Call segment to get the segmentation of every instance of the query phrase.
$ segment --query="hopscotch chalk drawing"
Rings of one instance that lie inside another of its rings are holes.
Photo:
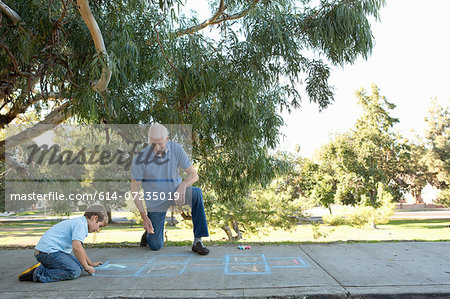
[[[227,275],[253,275],[270,274],[274,270],[278,268],[304,268],[309,266],[299,257],[267,257],[263,254],[237,254],[225,255],[224,259],[202,258],[198,258],[192,259],[192,255],[186,254],[178,255],[157,255],[149,259],[127,260],[109,260],[104,264],[96,268],[96,276],[174,276],[181,275],[188,271],[208,270],[213,271],[219,271]]]

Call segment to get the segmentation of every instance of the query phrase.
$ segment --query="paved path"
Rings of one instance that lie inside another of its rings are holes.
[[[395,210],[394,214],[391,219],[450,219],[450,209],[441,209],[437,210]],[[5,216],[0,217],[0,223],[5,222],[20,222],[24,221],[31,222],[56,221],[60,220],[61,218],[55,216],[51,216],[45,217],[41,215],[37,216]],[[328,209],[320,208],[314,208],[310,210],[311,217],[309,218],[316,221],[321,221],[323,215],[329,215]],[[123,223],[129,223],[130,221],[125,217],[115,217],[113,212],[113,221]],[[73,215],[70,217],[77,217],[80,215]],[[67,219],[65,216],[63,220]]]
[[[18,282],[16,275],[34,262],[31,250],[0,250],[0,298],[48,297],[57,298],[152,297],[271,297],[310,298],[450,298],[450,242],[399,242],[391,243],[318,244],[267,246],[254,246],[249,250],[240,250],[233,246],[213,246],[208,256],[200,256],[192,253],[188,247],[166,247],[159,251],[153,252],[146,248],[121,248],[87,249],[88,254],[92,260],[103,260],[105,264],[98,268],[95,276],[84,275],[76,280],[46,284],[27,282]]]

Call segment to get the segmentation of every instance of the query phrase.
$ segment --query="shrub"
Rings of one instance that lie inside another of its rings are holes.
[[[324,215],[322,218],[324,224],[331,226],[336,226],[348,224],[344,216],[340,215]]]

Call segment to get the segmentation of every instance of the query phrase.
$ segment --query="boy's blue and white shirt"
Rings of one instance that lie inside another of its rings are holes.
[[[182,179],[179,173],[179,168],[186,169],[192,165],[191,162],[183,148],[177,143],[169,141],[166,146],[165,155],[161,157],[156,156],[150,145],[136,155],[133,161],[131,168],[131,177],[137,181],[142,181],[142,185],[144,190],[144,197],[148,209],[154,212],[165,212],[169,206],[173,204],[174,194],[182,181]]]
[[[60,251],[69,254],[72,252],[72,241],[77,240],[84,243],[84,239],[88,236],[88,224],[86,218],[82,216],[63,221],[53,226],[48,230],[44,234],[39,241],[35,248],[42,252],[48,253],[52,253]]]

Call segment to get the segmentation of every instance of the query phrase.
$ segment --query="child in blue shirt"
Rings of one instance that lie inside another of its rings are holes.
[[[18,278],[21,281],[50,282],[73,279],[78,278],[83,270],[90,274],[95,272],[94,267],[101,265],[101,262],[92,262],[88,257],[82,245],[88,233],[96,232],[102,227],[106,226],[108,219],[105,208],[100,205],[93,205],[88,208],[83,216],[63,221],[53,226],[44,233],[35,248],[35,257],[38,263],[30,267],[20,274]],[[70,254],[73,250],[74,255]]]

